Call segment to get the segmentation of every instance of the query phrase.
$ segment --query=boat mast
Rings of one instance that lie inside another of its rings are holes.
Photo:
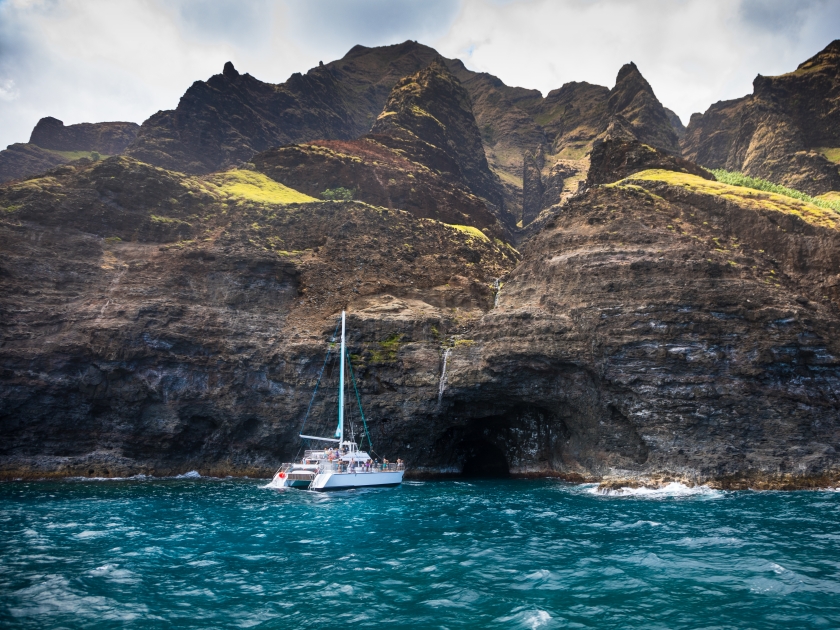
[[[339,407],[338,411],[339,415],[339,445],[344,441],[344,392],[345,370],[345,312],[342,310],[341,319],[341,336],[340,359],[339,396]]]

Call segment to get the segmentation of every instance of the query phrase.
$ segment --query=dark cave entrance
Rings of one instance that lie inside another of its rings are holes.
[[[501,448],[482,438],[472,440],[466,439],[461,444],[459,449],[463,454],[462,476],[476,478],[501,478],[510,477],[508,458]]]

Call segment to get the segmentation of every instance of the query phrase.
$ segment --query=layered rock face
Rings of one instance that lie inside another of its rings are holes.
[[[340,308],[350,311],[350,351],[377,451],[405,459],[416,474],[557,474],[568,478],[663,477],[731,486],[797,487],[833,483],[838,477],[838,323],[840,234],[835,213],[787,198],[740,189],[677,171],[647,170],[577,197],[527,245],[522,263],[514,251],[489,239],[404,213],[347,202],[314,202],[252,171],[236,171],[196,180],[122,158],[87,167],[64,167],[47,177],[3,189],[3,294],[2,464],[3,476],[169,474],[195,468],[210,474],[265,474],[298,448],[297,435]],[[334,397],[319,398],[313,413],[316,430],[330,430]],[[287,195],[286,203],[264,201],[269,195]],[[494,300],[493,278],[505,279]]]
[[[776,77],[759,76],[755,79],[753,94],[740,99],[715,103],[704,115],[693,114],[682,143],[683,156],[706,167],[739,171],[815,195],[840,190],[840,176],[837,164],[826,157],[835,155],[840,143],[840,40],[836,40],[814,57],[803,63],[793,72]]]
[[[351,350],[370,413],[374,443],[404,438],[397,419],[412,421],[412,410],[437,393],[441,342],[491,306],[493,279],[510,271],[519,258],[514,249],[471,231],[355,202],[315,202],[254,172],[230,172],[207,179],[193,179],[121,157],[92,166],[65,166],[47,176],[2,189],[2,366],[0,474],[6,477],[52,474],[123,475],[144,471],[165,475],[189,467],[238,474],[266,472],[297,449],[297,435],[340,308],[350,310]],[[334,398],[318,400],[314,415],[322,424],[333,420]]]
[[[792,212],[785,199],[744,192],[740,198],[732,188],[693,176],[666,171],[645,171],[610,187],[598,187],[567,205],[557,218],[528,244],[523,261],[504,285],[497,305],[471,333],[477,343],[452,355],[445,400],[450,414],[460,420],[454,433],[468,442],[488,444],[486,452],[507,453],[507,463],[520,472],[557,470],[584,475],[663,475],[736,487],[765,484],[792,485],[837,479],[840,472],[837,390],[840,383],[836,274],[840,243],[837,214],[811,206],[806,213]]]
[[[434,57],[432,50],[411,43],[383,49],[354,48],[345,59],[273,87],[227,67],[224,74],[192,87],[177,110],[153,117],[132,147],[158,166],[127,156],[61,165],[41,175],[0,188],[0,477],[165,475],[196,469],[205,474],[267,475],[298,451],[300,430],[341,310],[349,312],[349,351],[376,452],[406,461],[413,474],[557,475],[572,479],[677,479],[734,488],[826,486],[840,482],[840,336],[840,220],[837,213],[804,201],[717,182],[698,164],[673,155],[676,127],[633,64],[623,67],[613,90],[585,84],[570,84],[544,98]],[[720,132],[701,147],[733,147],[730,136],[749,137],[747,157],[796,176],[781,139],[812,122],[831,143],[832,108],[800,103],[777,85],[821,85],[808,97],[829,92],[831,55],[803,63],[797,76],[760,86],[767,117],[753,127],[755,106],[738,119],[720,113]],[[336,401],[334,366],[327,362],[307,430],[332,431]],[[509,167],[517,161],[526,230],[514,230]],[[319,201],[325,189],[352,188],[353,201]],[[281,137],[307,140],[258,152]],[[519,252],[508,243],[525,233],[529,238]]]

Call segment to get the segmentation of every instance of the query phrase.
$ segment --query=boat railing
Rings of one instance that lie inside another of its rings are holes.
[[[339,473],[354,472],[358,473],[377,472],[392,472],[401,471],[405,469],[404,463],[386,463],[373,464],[366,466],[360,463],[350,468],[349,462],[339,461],[324,461],[320,463],[320,472],[334,472]]]

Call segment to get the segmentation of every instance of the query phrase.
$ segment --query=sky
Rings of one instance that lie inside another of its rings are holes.
[[[840,0],[57,0],[0,0],[0,146],[27,141],[35,123],[43,116],[55,116],[67,124],[119,120],[141,122],[158,110],[175,108],[181,95],[193,82],[221,72],[225,61],[265,82],[279,83],[318,64],[340,58],[354,45],[387,45],[411,39],[432,46],[445,56],[460,58],[469,69],[493,73],[509,85],[540,89],[544,94],[570,81],[585,81],[612,87],[619,67],[633,60],[665,106],[674,110],[687,125],[691,113],[705,111],[712,103],[749,94],[756,74],[773,75],[790,71],[840,35]]]

